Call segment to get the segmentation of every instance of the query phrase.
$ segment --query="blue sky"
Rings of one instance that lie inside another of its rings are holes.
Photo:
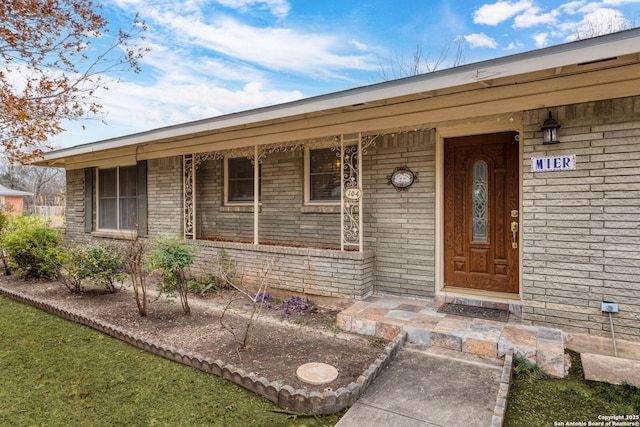
[[[440,69],[452,66],[458,46],[462,46],[462,63],[469,63],[572,41],[578,35],[640,26],[640,0],[556,1],[514,0],[488,2],[443,0],[305,0],[104,0],[104,12],[113,25],[126,28],[136,13],[148,26],[145,43],[151,50],[141,62],[142,72],[110,76],[121,81],[98,93],[107,113],[103,120],[88,120],[65,124],[67,131],[51,141],[58,148],[105,139],[190,121],[304,98],[370,84],[402,75],[400,63],[410,64],[416,48],[420,46],[427,64],[423,71],[436,67]]]

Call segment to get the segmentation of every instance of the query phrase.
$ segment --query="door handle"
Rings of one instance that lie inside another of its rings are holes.
[[[512,248],[517,250],[518,246],[517,236],[518,230],[518,221],[513,221],[515,222],[511,222],[512,242]]]

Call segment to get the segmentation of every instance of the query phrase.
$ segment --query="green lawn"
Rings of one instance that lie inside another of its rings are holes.
[[[0,426],[10,426],[209,426],[332,426],[340,419],[338,415],[326,417],[295,417],[279,412],[277,407],[269,401],[220,378],[150,354],[87,327],[70,322],[0,296]]]
[[[572,363],[569,375],[562,379],[552,379],[538,380],[530,378],[514,379],[509,397],[504,427],[520,427],[584,425],[596,425],[601,421],[605,426],[607,421],[602,418],[608,416],[623,416],[618,422],[640,423],[636,417],[640,415],[640,389],[629,385],[612,385],[605,383],[585,380],[579,354],[569,351]],[[623,418],[629,416],[628,421]]]

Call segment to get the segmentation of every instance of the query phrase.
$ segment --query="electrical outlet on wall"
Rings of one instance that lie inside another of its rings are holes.
[[[616,313],[619,311],[619,307],[617,303],[616,303],[605,301],[601,302],[601,308],[602,312],[612,313]]]

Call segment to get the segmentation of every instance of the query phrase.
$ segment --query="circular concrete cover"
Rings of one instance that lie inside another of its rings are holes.
[[[330,365],[322,363],[317,363],[308,363],[300,366],[296,372],[298,378],[303,382],[314,385],[320,385],[330,383],[334,381],[338,377],[338,373],[337,369]]]

